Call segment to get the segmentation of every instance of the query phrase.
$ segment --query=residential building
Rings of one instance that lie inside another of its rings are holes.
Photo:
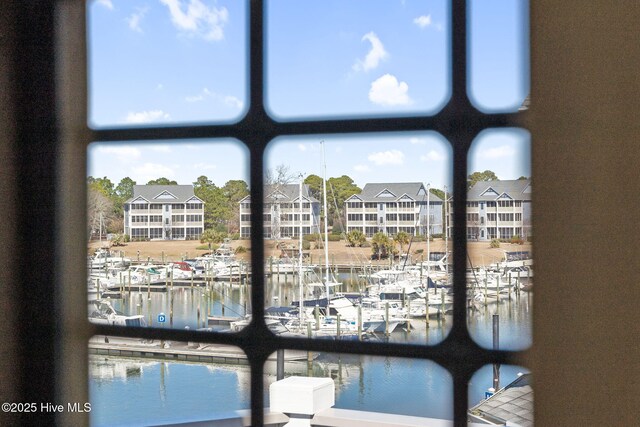
[[[467,221],[467,239],[474,240],[509,239],[516,236],[526,239],[532,235],[531,218],[531,179],[522,179],[520,180],[509,180],[479,181],[468,191],[466,215]]]
[[[126,201],[124,205],[124,233],[130,236],[132,240],[180,240],[199,239],[204,230],[204,202],[194,194],[193,185],[133,185],[133,197]]]
[[[299,184],[285,184],[283,185],[272,185],[265,188],[264,221],[264,238],[271,239],[298,237],[302,225],[302,234],[305,235],[320,232],[320,202],[309,194],[309,185],[304,184],[301,189]],[[240,234],[242,238],[249,238],[251,233],[251,197],[247,196],[239,201],[240,209]],[[300,206],[300,200],[302,200],[302,213]]]
[[[360,230],[369,238],[379,231],[389,235],[394,235],[401,231],[407,232],[411,235],[427,235],[427,228],[430,235],[442,233],[442,214],[443,200],[433,194],[427,194],[427,188],[421,183],[374,183],[366,184],[360,194],[354,194],[345,201],[346,228],[348,232],[355,230]]]

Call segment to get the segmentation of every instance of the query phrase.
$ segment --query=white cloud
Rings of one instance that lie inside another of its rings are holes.
[[[385,151],[372,153],[368,156],[368,160],[372,162],[377,166],[388,165],[402,165],[404,162],[404,153],[398,150],[394,149]]]
[[[427,143],[427,138],[421,137],[411,137],[409,140],[411,144],[418,145],[426,145]]]
[[[302,143],[298,144],[298,149],[303,152],[307,150],[307,146],[304,144],[300,144]]]
[[[228,20],[228,11],[225,7],[217,8],[214,6],[209,7],[199,0],[191,0],[187,1],[177,0],[159,0],[168,7],[172,22],[177,29],[188,35],[200,37],[208,41],[218,41],[224,39],[224,26]]]
[[[205,87],[199,94],[185,97],[185,101],[190,102],[190,103],[203,101],[207,99],[212,99],[218,102],[224,103],[226,105],[238,109],[242,109],[243,103],[240,99],[232,95],[222,95],[211,91]]]
[[[426,27],[431,25],[432,23],[431,15],[423,15],[418,17],[413,20],[413,23],[417,25],[421,28],[426,28]]]
[[[369,32],[362,37],[362,41],[368,40],[371,44],[371,48],[363,60],[357,59],[355,64],[351,67],[356,71],[368,71],[374,69],[379,65],[380,61],[386,59],[389,55],[384,48],[382,43],[374,32]]]
[[[169,114],[164,112],[161,110],[150,110],[152,111],[133,112],[129,112],[125,120],[128,123],[136,123],[134,124],[146,123],[159,122],[168,120],[170,118]]]
[[[242,109],[243,105],[243,102],[235,96],[230,96],[230,95],[224,97],[224,103],[230,106],[234,107],[238,109]]]
[[[145,148],[147,148],[152,151],[165,153],[169,153],[172,152],[171,146],[168,144],[155,144],[151,145],[145,145]]]
[[[135,176],[134,180],[145,183],[151,180],[160,178],[161,177],[165,177],[170,179],[175,177],[175,173],[173,169],[165,165],[153,163],[148,162],[136,167],[132,167],[132,175]]]
[[[376,104],[389,106],[402,105],[408,105],[412,103],[412,101],[408,94],[409,85],[405,82],[399,82],[397,78],[390,74],[385,74],[373,82],[372,82],[369,94],[369,100]]]
[[[199,95],[191,96],[187,96],[185,99],[186,101],[191,103],[196,102],[202,101],[204,100],[204,96],[201,94],[197,94]]]
[[[358,172],[368,172],[371,170],[369,166],[367,165],[358,164],[354,166],[353,169]]]
[[[97,0],[97,3],[111,10],[115,9],[111,0]]]
[[[98,147],[98,151],[103,154],[109,154],[114,155],[119,162],[125,162],[139,159],[142,155],[141,150],[135,147],[123,145],[114,145],[102,146],[102,145]]]
[[[446,157],[441,153],[436,150],[431,150],[425,155],[420,156],[420,160],[425,162],[432,161],[444,161]]]
[[[508,157],[515,155],[516,153],[515,149],[509,145],[501,145],[503,146],[494,147],[484,150],[480,151],[479,155],[483,158],[492,159]]]
[[[130,29],[137,32],[142,33],[142,29],[140,25],[141,21],[146,13],[147,13],[148,9],[147,7],[143,8],[138,8],[136,12],[132,13],[130,16],[125,19],[128,24]]]

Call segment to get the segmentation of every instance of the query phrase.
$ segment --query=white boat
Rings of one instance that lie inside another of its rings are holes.
[[[88,317],[89,321],[95,324],[122,326],[134,326],[136,327],[147,326],[143,315],[138,315],[128,316],[115,310],[109,301],[103,300],[96,300],[89,303]]]
[[[131,260],[127,258],[115,256],[107,249],[98,249],[89,259],[88,265],[89,269],[94,270],[107,269],[105,268],[114,267],[127,268],[131,264]]]
[[[277,259],[268,262],[266,268],[265,273],[281,274],[298,274],[313,273],[318,266],[304,264],[300,265],[296,261],[284,258],[286,259]]]

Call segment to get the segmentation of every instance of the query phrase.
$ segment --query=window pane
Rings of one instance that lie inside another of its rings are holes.
[[[265,375],[266,379],[265,392],[271,411],[281,410],[282,397],[286,398],[288,382],[296,382],[298,392],[311,383],[323,383],[317,388],[328,387],[327,393],[333,394],[335,400],[334,409],[356,411],[349,414],[341,413],[345,418],[342,425],[349,425],[347,420],[351,419],[353,425],[357,425],[355,417],[366,412],[380,421],[385,420],[389,425],[393,423],[402,424],[402,416],[423,417],[432,419],[449,420],[453,419],[453,381],[448,371],[432,361],[362,355],[350,355],[334,353],[310,353],[311,360],[304,363],[288,359],[288,350],[284,350],[285,359],[283,380],[277,381],[277,365],[272,359],[277,359],[277,355],[271,355],[272,360],[265,365]],[[331,418],[320,418],[324,414],[320,411],[314,416],[319,425],[337,425],[330,422]],[[435,421],[424,419],[422,425],[431,425]],[[411,425],[419,425],[418,420],[413,419]]]
[[[471,304],[468,319],[469,332],[480,345],[493,349],[495,328],[498,335],[498,349],[519,350],[529,347],[532,339],[531,328],[532,320],[531,313],[533,285],[532,230],[530,143],[530,134],[520,129],[504,129],[500,130],[488,130],[481,133],[471,147],[469,158],[467,209],[467,230],[469,258],[467,280]]]
[[[88,6],[89,108],[89,123],[95,127],[203,122],[222,122],[240,119],[246,108],[247,90],[247,1],[233,1],[149,2],[134,0],[111,0],[107,1],[91,1]]]
[[[235,141],[132,144],[99,143],[91,145],[88,151],[89,162],[88,173],[89,301],[89,313],[91,322],[137,326],[141,324],[154,327],[231,329],[228,317],[237,320],[250,311],[250,279],[249,240],[240,240],[239,204],[249,193],[247,173],[248,156],[244,147]]]
[[[278,1],[267,1],[266,53],[267,65],[267,106],[273,115],[281,119],[297,119],[305,117],[336,117],[350,115],[380,116],[403,115],[412,113],[433,114],[442,108],[450,93],[450,68],[449,2],[445,0],[412,2],[328,1]]]
[[[469,0],[469,73],[468,82],[470,98],[475,106],[484,112],[497,112],[516,111],[522,104],[529,92],[529,18],[528,13],[529,5],[527,0]]]
[[[276,333],[307,337],[351,339],[391,340],[397,342],[431,344],[441,341],[450,329],[452,302],[449,260],[450,241],[444,234],[444,198],[450,198],[451,156],[449,143],[436,132],[332,137],[279,138],[268,147],[265,157],[266,176],[264,224],[267,283],[267,313]],[[325,210],[329,216],[325,228]]]
[[[469,422],[481,424],[490,424],[498,421],[502,424],[533,427],[534,423],[533,412],[533,401],[534,395],[532,387],[532,374],[525,368],[512,365],[485,365],[474,374],[469,383]]]
[[[250,407],[250,371],[242,350],[232,346],[208,345],[199,349],[196,343],[165,342],[165,348],[161,350],[161,342],[109,337],[107,344],[103,337],[92,337],[89,346],[89,389],[91,426],[139,425],[156,425],[237,417],[236,411]],[[238,357],[246,362],[242,365],[235,363]],[[122,353],[129,354],[126,358],[117,355]]]

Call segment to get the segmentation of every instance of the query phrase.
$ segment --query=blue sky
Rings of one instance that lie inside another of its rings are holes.
[[[374,0],[275,0],[266,2],[266,108],[278,120],[295,120],[303,118],[368,116],[387,117],[410,114],[435,114],[447,101],[450,90],[450,14],[448,1]],[[247,2],[236,0],[95,0],[88,4],[89,89],[89,125],[95,127],[231,122],[240,119],[247,108]],[[428,132],[346,136],[317,136],[297,139],[283,138],[270,144],[267,154],[267,166],[288,165],[291,172],[322,175],[320,140],[325,140],[327,176],[350,175],[360,187],[369,182],[424,182],[440,188],[450,184],[451,160],[449,144],[438,134]],[[528,92],[528,52],[527,3],[523,1],[474,0],[470,2],[470,66],[469,91],[473,104],[486,111],[516,110]],[[115,184],[127,176],[140,183],[163,176],[187,185],[203,174],[220,186],[230,179],[248,179],[246,149],[231,140],[165,144],[160,141],[142,144],[93,144],[89,150],[89,175],[110,178]],[[482,133],[470,153],[470,168],[476,170],[492,169],[503,180],[530,174],[528,133],[516,129]]]

